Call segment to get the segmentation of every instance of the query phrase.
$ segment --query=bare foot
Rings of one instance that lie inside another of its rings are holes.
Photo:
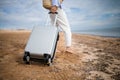
[[[73,53],[73,49],[70,47],[66,47],[66,51],[65,52],[69,53]]]
[[[56,48],[56,53],[61,53],[61,51],[57,49]]]

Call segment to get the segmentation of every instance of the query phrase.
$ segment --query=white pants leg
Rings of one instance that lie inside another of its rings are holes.
[[[57,13],[58,11],[57,21],[56,19],[57,26],[58,26],[64,31],[65,37],[65,42],[67,47],[71,46],[71,36],[72,38],[70,26],[66,15],[64,11],[63,10],[63,9],[58,8]],[[50,15],[52,22],[54,22],[55,16],[56,15]]]

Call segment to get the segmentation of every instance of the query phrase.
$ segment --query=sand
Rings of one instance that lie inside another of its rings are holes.
[[[36,62],[32,61],[30,65],[26,65],[23,61],[22,59],[24,54],[24,49],[30,34],[30,31],[20,30],[14,31],[4,30],[0,30],[0,80],[120,80],[120,38],[113,38],[96,36],[86,35],[77,34],[73,34],[72,43],[72,53],[64,52],[63,51],[65,50],[63,33],[60,33],[60,37],[57,48],[60,52],[56,52],[56,55],[52,66],[48,67],[50,66],[45,65],[41,62]]]

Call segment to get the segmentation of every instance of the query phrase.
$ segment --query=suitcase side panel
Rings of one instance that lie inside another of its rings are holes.
[[[26,46],[25,51],[27,51],[31,53],[31,55],[32,55],[36,56],[34,55],[39,56],[37,55],[42,56],[44,55],[44,53],[50,54],[51,56],[54,54],[52,54],[54,50],[55,45],[57,37],[57,35],[58,31],[56,27],[35,27],[31,34],[31,35]]]

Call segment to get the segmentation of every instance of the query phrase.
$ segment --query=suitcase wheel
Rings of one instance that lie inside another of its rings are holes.
[[[29,52],[25,52],[23,59],[23,62],[24,60],[26,64],[30,64],[30,56]]]
[[[53,65],[52,64],[51,56],[48,54],[44,54],[44,59],[45,63],[49,66]]]
[[[51,58],[49,58],[47,64],[49,66],[53,65],[52,64]]]
[[[26,64],[30,64],[30,56],[26,56]]]

